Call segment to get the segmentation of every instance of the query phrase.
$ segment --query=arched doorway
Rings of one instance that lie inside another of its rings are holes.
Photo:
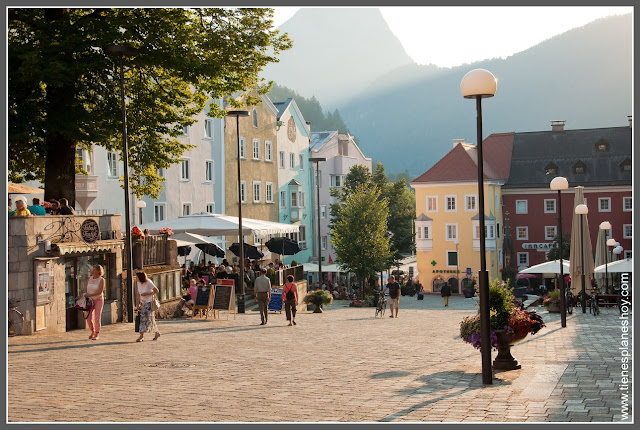
[[[459,290],[458,279],[455,277],[450,277],[448,281],[449,284],[451,289],[451,293],[454,294],[459,294]]]
[[[433,278],[432,283],[432,291],[435,292],[440,292],[442,287],[446,282],[444,278],[441,276],[437,276]]]

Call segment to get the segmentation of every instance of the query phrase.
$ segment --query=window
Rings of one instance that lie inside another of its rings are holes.
[[[632,225],[630,224],[624,224],[623,227],[623,238],[627,239],[631,239],[632,237]]]
[[[284,169],[285,167],[285,153],[284,151],[280,151],[279,154],[279,168]]]
[[[289,155],[290,161],[290,168],[293,169],[295,168],[295,155],[294,153],[290,153]]]
[[[299,156],[299,169],[302,170],[304,169],[304,157],[301,153]]]
[[[257,203],[261,202],[261,182],[257,181],[253,181],[253,203]]]
[[[165,219],[165,209],[166,203],[154,203],[154,220],[155,222],[162,221]]]
[[[287,207],[286,202],[286,191],[280,191],[280,208],[285,208]]]
[[[517,255],[518,262],[518,266],[528,266],[529,264],[529,253],[527,252],[518,252]]]
[[[554,175],[558,174],[558,166],[553,163],[549,163],[545,168],[545,174],[548,175]]]
[[[191,214],[191,203],[183,203],[182,208],[182,214],[183,216],[187,216]]]
[[[446,206],[445,212],[455,212],[456,210],[456,196],[445,196]]]
[[[210,119],[206,118],[204,122],[204,138],[207,139],[212,139],[213,137],[213,124],[212,119]]]
[[[114,152],[108,152],[107,155],[107,165],[108,163],[107,169],[108,177],[111,178],[117,178],[118,176],[118,163],[117,154]]]
[[[630,159],[628,158],[626,158],[620,165],[621,171],[626,172],[631,172],[632,168],[632,163]]]
[[[321,205],[320,208],[320,217],[321,219],[325,219],[326,217],[326,205]]]
[[[609,212],[611,211],[610,204],[611,199],[609,198],[599,198],[598,201],[599,212]]]
[[[265,161],[273,161],[273,159],[272,142],[268,141],[266,141],[265,144]]]
[[[465,211],[476,211],[476,195],[465,195]]]
[[[306,197],[305,192],[299,192],[299,203],[302,208],[306,207]]]
[[[336,187],[342,187],[344,184],[344,175],[331,175],[331,186]]]
[[[258,127],[258,113],[256,108],[255,107],[252,111],[252,123],[253,127]]]
[[[449,241],[455,241],[457,238],[457,224],[446,224],[446,240]]]
[[[182,132],[183,136],[189,136],[189,127],[190,126],[187,125],[183,126],[183,130]]]
[[[298,195],[296,191],[292,191],[291,194],[291,207],[298,207]]]
[[[554,199],[545,199],[544,202],[544,213],[555,213],[556,211],[556,200]]]
[[[517,236],[517,240],[528,240],[528,226],[520,226],[516,228]]]
[[[421,239],[423,238],[421,237],[422,231],[422,227],[417,227],[416,230],[416,239],[420,240]]]
[[[273,203],[273,183],[269,182],[266,182],[265,187],[265,199],[267,203]]]
[[[427,196],[426,199],[426,211],[429,212],[437,212],[438,209],[437,204],[437,196]]]
[[[241,195],[241,199],[242,203],[246,203],[246,183],[245,181],[241,181],[241,190],[240,188]]]
[[[162,180],[166,179],[165,169],[163,168],[158,168],[157,170],[157,174]]]
[[[181,162],[181,180],[185,181],[189,181],[190,179],[190,160],[188,159],[182,159]]]
[[[491,239],[491,240],[495,239],[495,229],[494,225],[490,224],[491,225],[485,225],[485,239]]]
[[[91,152],[81,148],[80,146],[76,146],[76,153],[75,162],[76,168],[82,169],[86,170],[88,174],[93,174],[92,164],[92,154]]]
[[[242,159],[246,159],[246,150],[245,139],[244,137],[240,137],[240,158]]]
[[[632,197],[623,197],[623,211],[632,211]]]
[[[497,193],[495,196],[495,209],[497,213],[500,209],[501,200],[499,195]]]
[[[595,148],[597,152],[605,152],[609,150],[609,145],[607,141],[603,138],[596,143],[596,148]]]
[[[215,203],[207,203],[206,206],[206,212],[211,214],[215,213]]]
[[[327,236],[321,236],[321,250],[326,250],[327,248]]]
[[[581,161],[579,161],[573,166],[573,170],[575,174],[582,174],[586,173],[586,165]]]
[[[555,226],[545,226],[545,240],[552,240],[554,239],[556,235],[557,227]]]
[[[253,139],[252,143],[253,147],[253,152],[252,150],[254,160],[260,160],[260,143],[259,139]]]
[[[458,253],[455,251],[447,251],[447,266],[457,266],[458,262]]]
[[[500,237],[501,228],[500,227],[500,223],[497,223],[496,230],[498,240]],[[502,261],[501,259],[500,261]]]
[[[212,182],[213,180],[213,161],[208,159],[205,163],[205,181],[208,182]]]
[[[516,213],[519,214],[527,214],[528,212],[528,204],[527,200],[516,200]]]
[[[306,226],[304,225],[299,225],[299,230],[298,245],[300,249],[307,249],[306,238]]]
[[[630,251],[626,250],[625,252],[624,250],[624,258],[627,259],[631,259],[632,257],[632,251]]]
[[[423,238],[426,239],[431,239],[430,230],[428,226],[424,226],[423,229]]]
[[[318,170],[316,175],[314,176],[317,177],[317,186],[318,188],[322,188],[322,175],[320,170]]]

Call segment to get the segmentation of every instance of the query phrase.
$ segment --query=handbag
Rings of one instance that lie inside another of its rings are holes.
[[[158,310],[160,307],[160,303],[156,295],[154,295],[151,301],[151,310],[154,311]]]
[[[141,317],[140,313],[138,313],[135,318],[135,332],[139,332],[140,323]]]

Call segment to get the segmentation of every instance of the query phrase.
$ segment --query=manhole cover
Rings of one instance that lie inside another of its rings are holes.
[[[163,362],[159,363],[157,363],[145,364],[146,367],[150,367],[169,368],[180,368],[195,367],[195,364],[187,363],[164,362]]]

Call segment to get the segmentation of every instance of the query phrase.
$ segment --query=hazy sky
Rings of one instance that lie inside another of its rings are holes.
[[[380,7],[382,13],[393,33],[398,37],[408,54],[419,64],[432,63],[442,67],[450,67],[485,59],[498,57],[505,58],[573,28],[582,26],[596,19],[611,15],[631,13],[633,7]],[[276,7],[274,19],[277,27],[292,16],[300,8],[290,7]]]

